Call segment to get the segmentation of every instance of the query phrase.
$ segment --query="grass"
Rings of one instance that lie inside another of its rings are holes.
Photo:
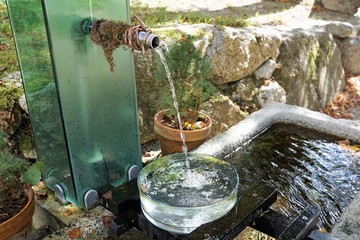
[[[4,77],[5,76],[9,73],[16,71],[19,69],[18,64],[15,47],[10,26],[10,24],[5,3],[0,3],[0,78]]]
[[[178,13],[167,11],[167,9],[163,7],[157,8],[150,8],[146,6],[142,6],[140,3],[135,1],[131,6],[131,14],[136,15],[143,19],[148,27],[160,27],[168,25],[175,23],[180,24],[197,24],[202,23],[211,24],[219,26],[242,27],[246,27],[250,25],[247,20],[241,17],[231,16],[214,15],[210,13],[206,14],[202,12],[180,12]]]

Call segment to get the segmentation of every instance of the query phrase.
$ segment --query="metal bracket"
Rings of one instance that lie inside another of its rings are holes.
[[[94,207],[99,201],[99,199],[98,194],[96,190],[91,190],[87,191],[84,197],[85,208],[87,211]]]
[[[138,166],[137,165],[133,165],[129,168],[128,173],[128,179],[129,181],[135,178],[137,178],[137,177],[139,174],[140,170]]]
[[[54,187],[54,189],[55,197],[63,204],[69,203],[68,202],[65,197],[65,194],[62,188],[59,184],[55,184]]]

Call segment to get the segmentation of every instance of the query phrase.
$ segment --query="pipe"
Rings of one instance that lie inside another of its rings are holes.
[[[138,34],[138,41],[143,42],[147,48],[157,48],[160,44],[160,40],[158,36],[151,33],[146,32],[144,31],[140,31]]]
[[[108,21],[113,23],[114,25],[118,24],[122,24],[123,26],[127,25],[127,29],[122,33],[122,39],[115,39],[121,41],[121,45],[122,44],[126,45],[134,50],[139,50],[139,51],[156,48],[160,45],[160,41],[159,37],[140,25],[129,25],[125,23]],[[94,25],[98,22],[104,22],[108,20],[92,20],[88,18],[84,19],[80,22],[80,27],[82,32],[86,34],[90,34],[92,30]],[[111,35],[106,36],[110,39],[114,37]],[[135,34],[130,30],[135,29]]]

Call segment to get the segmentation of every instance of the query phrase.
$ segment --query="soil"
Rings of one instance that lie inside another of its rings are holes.
[[[5,210],[1,209],[0,210],[0,224],[6,221],[14,216],[18,213],[24,208],[28,201],[28,199],[25,195],[24,193],[17,198],[12,199],[8,207],[7,205]]]
[[[123,38],[124,31],[129,28],[128,24],[120,21],[98,20],[93,22],[92,27],[91,33],[90,33],[92,41],[103,48],[105,56],[110,65],[110,71],[114,71],[115,64],[113,57],[113,52],[124,43]]]
[[[181,115],[182,126],[183,130],[196,130],[201,129],[206,127],[210,124],[209,123],[205,115],[196,113],[197,112],[188,111],[186,115]],[[179,125],[177,119],[174,115],[165,115],[162,121],[162,124],[168,127],[176,129],[179,129]]]

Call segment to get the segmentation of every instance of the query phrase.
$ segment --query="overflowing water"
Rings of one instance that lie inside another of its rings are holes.
[[[190,164],[187,157],[187,147],[185,141],[185,137],[181,121],[181,118],[178,104],[176,94],[176,90],[171,76],[171,72],[166,61],[165,57],[163,53],[163,49],[166,49],[166,46],[164,42],[160,42],[159,48],[155,48],[156,53],[159,55],[161,61],[164,66],[172,94],[173,100],[174,98],[174,102],[173,104],[177,114],[176,116],[179,124],[180,133],[180,137],[182,141],[182,149],[185,155],[185,162],[188,169]]]
[[[318,205],[321,209],[319,227],[329,230],[339,218],[343,210],[360,189],[360,154],[336,144],[337,139],[309,130],[296,128],[289,126],[273,126],[250,143],[226,157],[237,170],[240,178],[240,188],[248,186],[255,183],[268,185],[280,191],[283,198],[278,201],[277,210],[290,217],[295,217],[307,204]]]
[[[237,183],[236,171],[226,162],[214,161],[212,157],[188,154],[188,159],[191,163],[191,167],[187,168],[183,160],[184,154],[177,154],[170,156],[170,155],[160,159],[154,164],[157,166],[150,166],[145,173],[142,181],[143,187],[149,197],[160,200],[164,203],[174,206],[185,207],[197,207],[212,204],[228,196],[234,189]]]
[[[142,208],[147,218],[156,225],[169,231],[180,233],[187,233],[193,230],[201,224],[215,220],[230,211],[237,201],[238,177],[236,170],[226,162],[220,160],[206,155],[188,153],[188,159],[191,163],[190,169],[186,167],[184,160],[184,153],[180,153],[166,156],[155,161],[144,168],[139,175],[138,180]]]

